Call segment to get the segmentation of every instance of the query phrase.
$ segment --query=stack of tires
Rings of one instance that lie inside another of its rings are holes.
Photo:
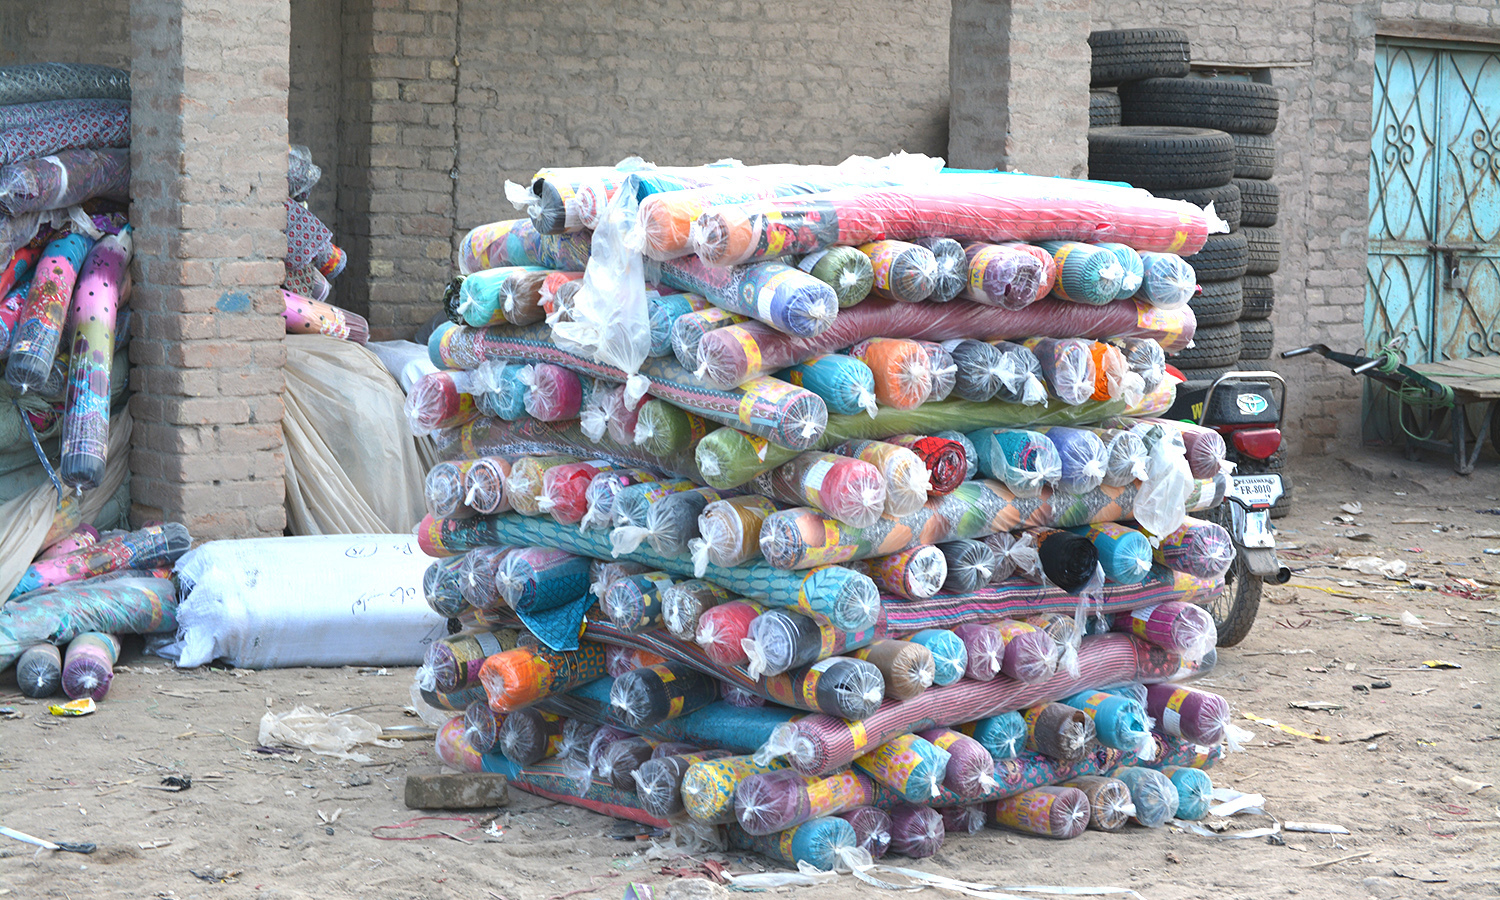
[[[1231,226],[1228,234],[1211,235],[1201,252],[1185,258],[1195,269],[1201,290],[1191,303],[1198,325],[1192,346],[1169,358],[1195,388],[1232,369],[1267,369],[1274,339],[1270,318],[1275,300],[1271,277],[1280,263],[1279,195],[1274,181],[1274,135],[1280,104],[1272,86],[1229,77],[1192,77],[1188,36],[1173,28],[1096,31],[1089,36],[1092,53],[1089,160],[1091,179],[1125,182],[1165,197],[1209,205]],[[1244,461],[1240,470],[1281,468],[1280,452],[1267,464]],[[1289,498],[1272,515],[1284,514]]]

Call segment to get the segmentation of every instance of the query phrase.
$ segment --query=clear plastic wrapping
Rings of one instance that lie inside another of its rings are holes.
[[[757,764],[749,755],[727,757],[695,763],[689,767],[681,782],[681,791],[686,811],[696,821],[711,824],[724,824],[735,820],[734,802],[737,786],[743,779],[752,775],[784,769],[786,764],[775,761],[765,764]]]
[[[839,633],[830,626],[822,625],[811,617],[782,610],[769,610],[751,622],[742,646],[749,660],[747,671],[753,679],[766,675],[778,675],[797,667],[808,665],[832,654],[825,651],[825,639],[830,648]]]
[[[553,467],[543,473],[543,493],[537,504],[539,509],[550,514],[558,523],[571,525],[579,523],[588,510],[587,488],[602,470],[608,471],[613,468],[608,462],[596,460],[592,462],[569,463]]]
[[[521,766],[531,765],[545,758],[558,755],[558,750],[561,744],[564,720],[558,715],[529,708],[514,711],[506,716],[499,729],[498,746],[501,753],[510,761]]]
[[[636,786],[636,796],[645,811],[660,818],[674,817],[684,812],[684,804],[681,786],[686,772],[695,763],[727,757],[729,751],[709,750],[697,752],[655,757],[645,762],[631,774]]]
[[[945,835],[943,815],[933,808],[908,803],[899,805],[892,810],[892,835],[890,851],[914,859],[932,857],[941,850]]]
[[[951,355],[943,345],[928,341],[915,341],[927,354],[932,373],[932,385],[928,401],[935,402],[947,399],[954,389],[957,375],[957,367]]]
[[[983,806],[979,804],[943,807],[937,809],[941,816],[945,834],[978,834],[986,825],[986,816]]]
[[[952,729],[942,728],[919,732],[919,736],[951,755],[945,772],[944,786],[965,800],[974,799],[997,787],[994,758],[984,746],[972,738]]]
[[[1095,390],[1091,400],[1119,400],[1133,410],[1139,407],[1145,395],[1144,378],[1132,371],[1122,351],[1113,344],[1095,341],[1091,349],[1095,372]]]
[[[739,315],[716,307],[685,314],[674,321],[671,334],[672,353],[687,371],[701,374],[698,349],[703,336],[716,329],[748,321],[749,317]]]
[[[874,376],[869,366],[860,360],[841,354],[823,354],[809,359],[778,374],[785,381],[807,389],[823,398],[831,414],[850,415],[864,412],[872,416],[876,415],[877,401]]]
[[[623,489],[636,485],[657,482],[661,476],[657,473],[641,469],[602,471],[591,479],[585,491],[587,510],[580,522],[580,527],[587,531],[604,530],[614,525],[616,498]]]
[[[892,790],[909,803],[925,804],[940,795],[940,788],[945,778],[950,755],[930,742],[914,734],[906,734],[879,746],[854,760],[854,767]]]
[[[748,600],[735,600],[705,609],[700,615],[694,640],[712,661],[723,666],[743,665],[749,661],[741,643],[748,637],[751,623],[767,610],[759,604]]]
[[[927,648],[933,662],[933,684],[940,686],[951,684],[963,677],[968,666],[967,648],[963,640],[952,631],[943,629],[925,629],[908,636],[909,641]]]
[[[1156,561],[1174,570],[1200,578],[1218,578],[1223,576],[1233,562],[1236,552],[1232,537],[1221,525],[1192,517],[1186,517],[1177,529],[1161,537],[1154,551]]]
[[[946,555],[936,545],[917,545],[890,555],[852,562],[850,567],[871,577],[884,591],[909,600],[921,600],[934,596],[941,591],[947,576]]]
[[[1098,247],[1109,250],[1123,269],[1120,283],[1112,299],[1126,299],[1136,294],[1143,283],[1144,267],[1140,254],[1132,248],[1122,243],[1099,243]]]
[[[1170,736],[1179,737],[1209,746],[1217,744],[1224,739],[1229,723],[1229,705],[1222,696],[1180,685],[1154,684],[1147,687],[1146,711],[1156,723],[1155,730]]]
[[[440,372],[422,376],[407,394],[404,408],[413,435],[420,437],[429,435],[439,429],[460,426],[478,417],[480,413],[473,396],[479,390],[474,375],[468,372]]]
[[[1035,353],[1027,347],[1006,341],[990,341],[990,345],[1001,354],[999,388],[993,398],[1030,407],[1047,403],[1047,386],[1043,379],[1043,371]]]
[[[678,290],[699,294],[720,308],[755,319],[795,337],[814,337],[832,325],[839,312],[838,298],[833,288],[809,274],[780,262],[763,262],[732,268],[709,266],[694,255],[662,262],[660,279],[663,283]]]
[[[1009,619],[997,621],[995,626],[1004,645],[1000,668],[1002,674],[1021,682],[1032,683],[1044,681],[1055,673],[1060,656],[1056,642],[1048,633],[1027,623]]]
[[[1035,431],[1005,428],[986,428],[970,432],[968,436],[978,451],[980,472],[987,477],[1001,481],[1017,498],[1034,498],[1040,496],[1043,487],[1056,484],[1062,476],[1062,462],[1056,446],[1044,435]]]
[[[869,853],[872,859],[879,859],[885,856],[891,842],[891,817],[886,811],[874,806],[865,806],[845,811],[837,816],[850,824],[855,834],[855,846]]]
[[[123,202],[128,199],[130,170],[128,150],[95,149],[73,149],[46,156],[13,162],[0,168],[0,213],[13,218],[26,213],[68,208],[97,197]]]
[[[1085,712],[1094,722],[1099,743],[1110,748],[1140,754],[1154,754],[1154,746],[1144,706],[1134,699],[1102,691],[1084,691],[1063,699],[1065,704]]]
[[[648,356],[660,357],[672,354],[672,334],[675,321],[683,315],[707,308],[711,304],[704,298],[694,293],[670,293],[664,294],[648,292],[648,312],[651,342]]]
[[[127,101],[131,98],[130,74],[127,70],[103,65],[51,62],[9,66],[0,69],[0,105],[8,106],[88,98]]]
[[[688,556],[690,541],[698,538],[698,518],[707,505],[722,498],[719,492],[710,488],[694,488],[671,493],[649,505],[644,526],[619,526],[610,534],[611,546],[617,554],[632,552],[643,539],[660,555],[670,557]]]
[[[1071,494],[1082,494],[1093,490],[1102,484],[1107,473],[1109,457],[1107,448],[1100,438],[1089,430],[1065,426],[1050,426],[1040,431],[1056,448],[1061,466],[1060,475],[1055,485],[1058,491]]]
[[[870,257],[855,247],[833,246],[798,258],[795,263],[797,267],[827,284],[835,290],[841,309],[856,305],[868,296],[874,284],[874,270]]]
[[[992,344],[968,339],[957,339],[943,342],[942,346],[948,351],[956,367],[953,393],[962,399],[978,402],[988,401],[998,394],[1007,380],[1013,379],[1014,375],[1008,360]]]
[[[1059,272],[1051,295],[1065,300],[1092,305],[1100,305],[1114,301],[1126,276],[1125,269],[1113,252],[1102,246],[1068,241],[1040,241],[1037,245],[1052,253]]]
[[[732,706],[743,708],[756,708],[766,706],[768,702],[765,698],[747,689],[725,683],[721,683],[720,691],[722,700]]]
[[[992,625],[985,623],[966,623],[954,627],[952,631],[964,644],[966,655],[964,677],[976,681],[985,682],[993,680],[1000,673],[1005,649],[1005,643],[998,630]]]
[[[1107,580],[1119,584],[1137,584],[1144,580],[1150,571],[1152,562],[1152,549],[1146,537],[1139,531],[1116,523],[1110,522],[1076,527],[1067,530],[1090,539],[1098,553],[1099,563]]]
[[[514,459],[510,472],[504,483],[505,500],[514,512],[529,516],[535,516],[541,513],[539,502],[544,492],[544,475],[548,470],[557,466],[581,462],[577,457],[563,455],[529,456]]]
[[[538,547],[516,549],[502,560],[495,576],[496,588],[502,600],[525,620],[528,615],[552,609],[576,601],[587,593],[590,583],[591,560],[559,550]]]
[[[519,634],[517,630],[508,628],[466,632],[437,639],[427,646],[423,667],[430,674],[430,684],[425,684],[423,688],[451,694],[478,684],[479,670],[489,656],[515,648]]]
[[[621,790],[629,790],[635,787],[633,775],[640,767],[650,760],[654,747],[652,742],[643,737],[628,736],[601,743],[597,737],[590,748],[590,764],[595,777]]]
[[[638,633],[650,630],[662,624],[662,610],[661,591],[673,584],[672,577],[666,572],[649,572],[616,580],[605,592],[601,601],[601,607],[612,623],[623,632]]]
[[[773,699],[784,705],[792,704],[851,721],[863,719],[879,708],[885,696],[885,683],[881,671],[870,662],[845,656],[835,656],[768,680],[766,686]]]
[[[669,458],[685,452],[692,452],[701,439],[719,426],[702,417],[686,411],[664,400],[649,399],[635,413],[634,442],[642,451],[655,458]],[[621,416],[622,425],[627,418]]]
[[[759,534],[765,518],[779,507],[771,500],[762,496],[751,494],[712,502],[700,513],[698,525],[699,537],[688,544],[695,566],[695,574],[702,575],[709,563],[721,566],[734,566],[760,557]]]
[[[546,316],[541,300],[542,283],[552,271],[538,266],[508,266],[476,272],[465,278],[461,286],[456,310],[466,324],[475,327],[504,324],[527,325],[543,322]]]
[[[907,303],[916,303],[924,300],[931,295],[936,285],[937,263],[932,251],[924,247],[902,241],[884,240],[861,245],[858,250],[870,257],[874,273],[871,293],[879,297]]]
[[[1026,617],[1026,622],[1050,635],[1057,646],[1059,655],[1057,668],[1076,678],[1079,672],[1078,652],[1080,648],[1083,634],[1082,625],[1076,615],[1065,615],[1057,613],[1046,613]]]
[[[1073,777],[1058,786],[1078,789],[1087,797],[1090,807],[1089,829],[1111,833],[1120,831],[1128,821],[1133,808],[1129,789],[1125,783],[1116,778],[1099,775]]]
[[[467,561],[467,556],[453,556],[433,561],[424,573],[423,588],[425,597],[430,608],[445,618],[455,618],[470,606],[462,591],[463,569]]]
[[[62,657],[58,648],[51,643],[39,643],[28,648],[22,652],[16,664],[16,679],[18,688],[24,697],[36,699],[51,697],[61,689]]]
[[[487,415],[510,421],[521,419],[526,415],[526,403],[530,382],[522,378],[523,374],[532,368],[528,365],[487,362],[475,371],[477,395],[476,403],[480,411]]]
[[[1009,310],[1019,310],[1035,302],[1049,291],[1055,278],[1055,264],[1049,254],[1029,252],[1014,244],[995,244],[972,242],[963,246],[966,257],[967,281],[961,295],[964,299]]]
[[[518,265],[544,266],[550,269],[579,272],[585,269],[591,255],[592,235],[587,232],[558,235],[543,235],[537,231],[530,220],[525,218],[500,221],[479,226],[466,233],[459,246],[459,270],[463,275],[494,268]]]
[[[966,435],[958,431],[946,430],[933,433],[935,437],[956,441],[963,447],[965,457],[966,469],[964,480],[970,480],[976,477],[979,471],[978,451],[976,446]]]
[[[850,770],[827,776],[807,776],[789,769],[747,776],[737,786],[734,803],[736,820],[751,835],[768,835],[791,828],[820,816],[834,815],[873,802],[875,786],[867,777]]]
[[[1166,363],[1165,352],[1157,341],[1141,338],[1124,338],[1116,341],[1124,356],[1130,371],[1141,377],[1144,391],[1148,393],[1156,390],[1166,375]]]
[[[465,737],[476,752],[482,754],[494,752],[499,748],[499,733],[506,716],[490,709],[487,701],[478,700],[471,703],[465,708],[463,716]]]
[[[1178,601],[1169,601],[1115,615],[1114,630],[1127,631],[1177,654],[1186,660],[1200,660],[1215,647],[1217,640],[1216,626],[1211,614],[1199,605]]]
[[[937,545],[944,555],[947,563],[947,577],[942,587],[943,592],[962,594],[973,592],[990,583],[996,567],[995,554],[991,547],[981,541],[965,539],[945,542]]]
[[[1160,309],[1179,309],[1187,306],[1198,289],[1196,272],[1191,265],[1175,253],[1142,252],[1143,278],[1138,296]]]
[[[1174,818],[1192,821],[1202,819],[1207,815],[1214,788],[1210,776],[1200,769],[1187,766],[1168,765],[1161,767],[1160,771],[1170,779],[1178,792],[1178,803]]]
[[[1170,778],[1158,770],[1139,766],[1118,767],[1111,772],[1111,776],[1123,782],[1129,790],[1134,811],[1132,817],[1137,824],[1150,828],[1160,827],[1175,816],[1179,803],[1178,791]]]
[[[1028,730],[1026,720],[1019,711],[1010,711],[1001,714],[984,718],[958,728],[962,732],[968,734],[977,741],[997,760],[1014,758],[1025,749],[1026,739]]]
[[[875,465],[884,481],[884,513],[894,516],[908,515],[918,510],[926,503],[931,486],[930,476],[927,467],[912,450],[886,442],[857,440],[840,443],[830,451],[842,457],[851,457]]]
[[[787,504],[812,506],[839,521],[857,528],[868,527],[880,518],[887,506],[886,483],[881,471],[874,465],[861,459],[825,452],[808,451],[751,481],[751,489]]]
[[[505,497],[504,485],[510,474],[511,464],[509,460],[495,455],[477,459],[465,474],[465,505],[482,515],[509,511],[509,504]]]
[[[113,674],[113,665],[117,662],[121,646],[119,638],[114,635],[95,632],[87,632],[76,635],[69,641],[65,652],[60,681],[64,694],[72,700],[87,697],[99,702],[105,698],[111,686]]]
[[[540,363],[533,366],[521,376],[527,387],[524,405],[528,414],[537,419],[550,422],[571,419],[579,415],[583,400],[583,386],[578,375],[570,370],[552,364]]]
[[[926,402],[932,395],[934,375],[930,359],[925,349],[917,342],[898,339],[874,338],[858,343],[848,350],[850,356],[864,363],[871,371],[875,394],[879,405],[902,409],[912,409]]]
[[[696,640],[700,618],[707,609],[735,599],[734,595],[712,583],[696,579],[676,583],[664,589],[662,593],[663,619],[668,631],[679,640],[692,642]]]
[[[1051,394],[1069,405],[1079,405],[1093,398],[1096,387],[1096,372],[1092,352],[1094,342],[1073,338],[1034,338],[1023,342],[1036,356]]]
[[[934,288],[926,299],[931,302],[945,303],[960,295],[968,283],[968,263],[964,248],[958,241],[944,237],[921,237],[911,242],[931,251],[935,260]]]
[[[1061,762],[1075,762],[1084,758],[1096,736],[1094,722],[1085,712],[1060,703],[1044,703],[1029,708],[1022,713],[1027,725],[1026,750],[1044,755]]]
[[[664,721],[695,711],[715,701],[718,696],[718,680],[681,663],[668,662],[634,670],[615,679],[610,692],[610,712],[626,726],[635,729],[645,729]]]
[[[465,602],[477,609],[488,611],[500,608],[502,600],[496,585],[496,577],[502,564],[514,548],[506,547],[481,547],[466,553],[458,573],[459,587]]]
[[[429,470],[424,482],[424,498],[428,513],[439,518],[464,518],[474,515],[475,511],[465,505],[465,484],[467,470],[473,466],[473,461],[441,462]]]
[[[1089,822],[1090,808],[1087,796],[1079,789],[1059,787],[1038,787],[995,802],[990,806],[989,818],[994,824],[1026,833],[1058,839],[1069,839],[1081,835]]]
[[[1113,487],[1122,487],[1144,479],[1147,475],[1149,454],[1144,440],[1135,432],[1114,428],[1092,428],[1093,432],[1105,443],[1107,449],[1106,474],[1102,484]]]

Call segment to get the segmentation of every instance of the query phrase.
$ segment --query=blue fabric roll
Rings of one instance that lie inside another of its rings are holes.
[[[910,636],[908,640],[926,647],[932,654],[935,667],[934,684],[939,686],[951,684],[962,678],[967,665],[967,650],[962,640],[951,631],[943,629],[925,629]]]

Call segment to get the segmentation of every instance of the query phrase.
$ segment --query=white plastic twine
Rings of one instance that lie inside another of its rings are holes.
[[[825,330],[833,324],[837,317],[839,309],[836,295],[831,291],[823,297],[823,302],[810,304],[805,313],[806,317],[811,320],[818,328],[818,332]]]
[[[617,527],[610,532],[611,555],[617,558],[623,555],[634,552],[651,533],[649,529],[639,526],[628,525]]]
[[[757,766],[767,766],[772,762],[788,755],[794,748],[796,741],[796,732],[795,725],[789,721],[777,725],[770,734],[765,743],[755,750],[751,758]]]
[[[739,641],[742,650],[748,659],[746,666],[747,672],[752,679],[758,679],[763,675],[768,674],[769,667],[764,650],[759,641],[746,636]]]
[[[655,427],[651,423],[649,419],[638,417],[633,436],[633,443],[638,446],[643,445],[655,436]]]
[[[876,395],[869,390],[862,387],[857,391],[856,398],[856,404],[865,410],[871,419],[876,418],[878,411],[878,403]]]
[[[924,690],[932,686],[935,681],[935,661],[929,658],[922,663],[916,673],[916,681]]]
[[[534,217],[540,209],[540,198],[530,189],[508,179],[504,184],[504,195],[515,209],[525,212],[529,218]]]
[[[946,557],[936,547],[931,546],[913,555],[908,567],[909,589],[920,598],[924,599],[937,593],[946,579],[947,571]],[[927,550],[934,551],[928,554]]]
[[[701,578],[705,575],[709,561],[709,542],[706,536],[689,540],[688,546],[696,578]]]
[[[1106,460],[1098,457],[1092,457],[1081,468],[1081,474],[1090,479],[1096,478],[1101,479],[1107,474]]]

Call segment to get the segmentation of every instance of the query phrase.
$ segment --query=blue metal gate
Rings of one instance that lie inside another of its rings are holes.
[[[1500,354],[1500,49],[1424,42],[1401,42],[1377,41],[1372,127],[1365,333],[1366,349],[1374,351],[1396,337],[1404,337],[1403,353],[1408,363]],[[1367,402],[1367,436],[1389,437],[1380,411]]]

